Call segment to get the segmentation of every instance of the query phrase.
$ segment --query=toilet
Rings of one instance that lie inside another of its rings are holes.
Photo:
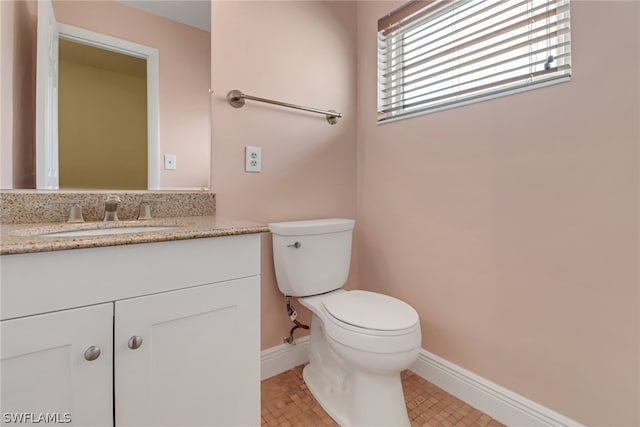
[[[352,232],[356,221],[349,219],[319,219],[313,220],[270,223],[269,228],[273,236],[273,252],[276,277],[280,291],[287,296],[297,297],[300,303],[312,312],[310,339],[310,361],[303,370],[303,378],[308,388],[326,412],[341,426],[410,426],[399,373],[416,361],[421,347],[421,333],[418,314],[410,305],[398,299],[378,293],[358,290],[348,291],[341,289],[348,277],[351,257]]]

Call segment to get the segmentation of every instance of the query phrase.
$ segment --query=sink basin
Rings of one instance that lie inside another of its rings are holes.
[[[137,226],[133,227],[124,227],[102,228],[77,230],[73,230],[41,234],[40,237],[70,237],[93,236],[98,236],[120,234],[145,233],[150,232],[166,231],[179,228],[175,226]]]

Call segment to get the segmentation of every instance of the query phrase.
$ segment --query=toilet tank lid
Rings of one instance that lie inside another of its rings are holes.
[[[353,230],[355,223],[353,219],[334,218],[322,219],[282,222],[270,223],[268,225],[269,229],[273,234],[285,236],[312,235],[315,234],[321,234]]]

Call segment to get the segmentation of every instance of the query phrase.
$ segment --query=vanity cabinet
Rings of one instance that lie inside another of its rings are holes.
[[[2,256],[1,347],[2,422],[8,424],[5,414],[25,414],[55,413],[62,422],[69,416],[71,426],[209,426],[256,425],[260,424],[259,391],[259,332],[260,238],[258,234],[17,255]],[[96,347],[101,353],[95,358]]]

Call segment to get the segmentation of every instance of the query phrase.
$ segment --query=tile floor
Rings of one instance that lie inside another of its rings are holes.
[[[304,383],[302,376],[302,365],[263,381],[261,385],[261,417],[262,427],[333,426],[338,426],[324,411],[315,400]],[[410,371],[403,371],[402,376],[405,399],[412,427],[422,426],[473,427],[497,427],[503,425],[489,416],[472,407],[449,394]]]

